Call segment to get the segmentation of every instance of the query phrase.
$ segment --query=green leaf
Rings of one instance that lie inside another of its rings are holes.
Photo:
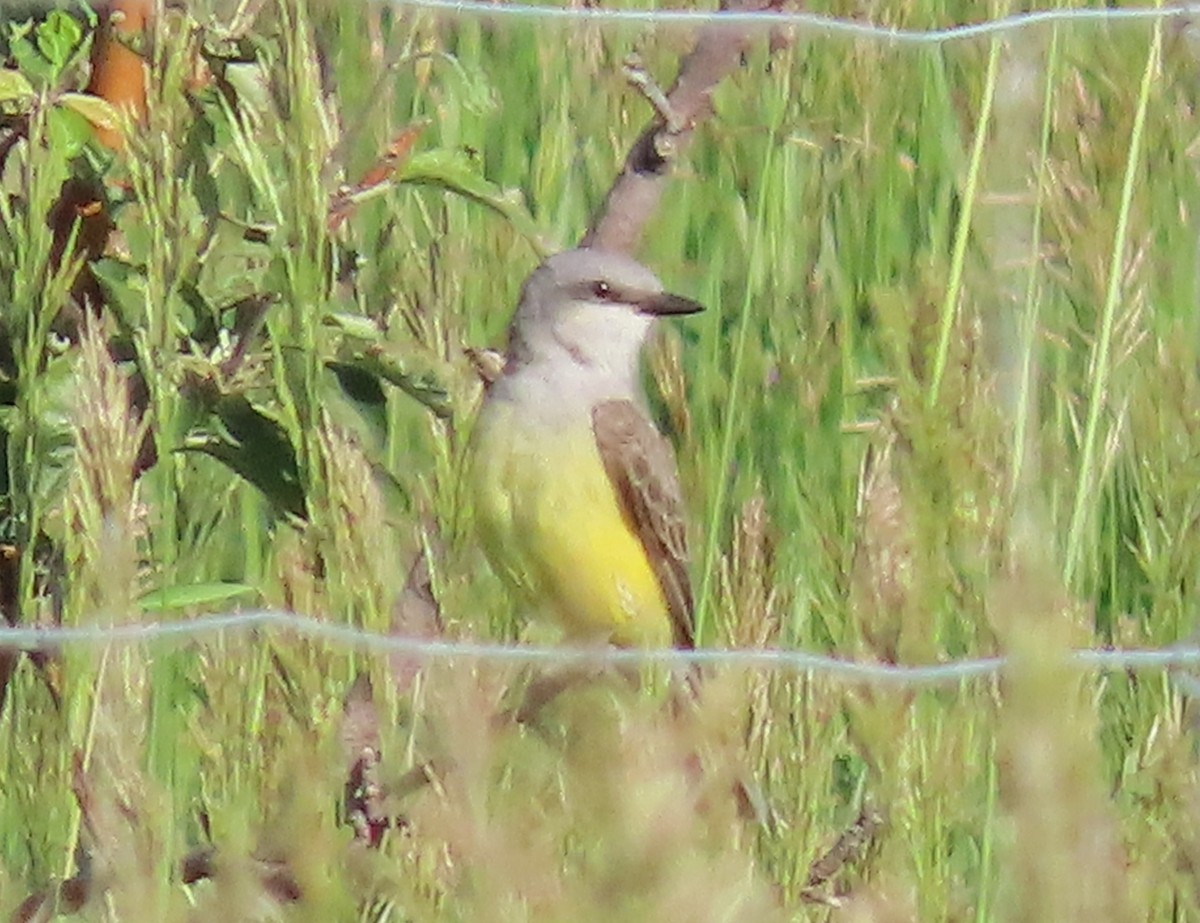
[[[43,510],[60,509],[68,488],[70,476],[76,465],[76,450],[71,420],[78,402],[77,351],[64,354],[47,356],[35,379],[23,384],[26,411],[35,406],[39,412],[33,417],[13,406],[0,406],[0,426],[13,440],[13,446],[28,441],[36,450],[29,462],[12,467],[10,489],[34,495]],[[59,537],[62,529],[60,517],[48,517],[42,528],[52,539]]]
[[[357,403],[379,408],[386,404],[386,397],[377,377],[360,367],[350,363],[336,362],[328,362],[327,367],[335,376],[342,390],[349,399]]]
[[[325,402],[327,408],[340,401],[349,406],[366,426],[366,433],[375,446],[385,445],[388,425],[387,400],[379,378],[355,364],[332,361],[325,364],[331,377]]]
[[[548,251],[534,220],[515,191],[507,192],[480,175],[473,160],[461,152],[442,149],[422,152],[412,155],[401,171],[400,182],[435,186],[462,196],[487,207],[508,220],[516,230],[530,241],[541,254]]]
[[[83,116],[69,108],[53,107],[47,115],[47,127],[51,148],[61,156],[69,160],[81,154],[93,135],[92,129],[88,121]]]
[[[186,134],[185,150],[188,166],[187,173],[190,177],[191,191],[203,216],[212,217],[220,213],[220,194],[209,153],[213,150],[215,135],[212,124],[205,117],[198,117],[192,123]]]
[[[365,316],[348,312],[335,312],[327,315],[325,319],[326,324],[337,328],[343,333],[353,337],[371,342],[380,342],[383,338],[383,331],[377,321]]]
[[[225,80],[235,90],[238,110],[249,111],[260,117],[271,111],[271,102],[269,81],[262,65],[258,61],[249,62],[231,63],[226,66],[224,72]]]
[[[146,301],[146,281],[143,269],[121,260],[109,257],[104,257],[93,262],[91,266],[93,273],[101,284],[105,292],[109,309],[114,311],[125,330],[134,330],[143,320]]]
[[[8,29],[8,33],[7,42],[10,48],[20,41],[27,40],[29,36],[33,34],[35,23],[31,18],[23,21],[7,23]]]
[[[79,114],[95,127],[116,131],[120,129],[122,121],[119,111],[105,99],[93,94],[69,92],[61,94],[58,98],[59,104]]]
[[[238,597],[257,593],[257,588],[246,584],[221,582],[213,582],[160,588],[143,595],[137,602],[142,611],[167,611],[199,607],[227,601]]]
[[[23,103],[35,95],[35,91],[26,77],[19,70],[8,68],[0,68],[0,103],[9,102],[18,102]]]
[[[417,400],[443,419],[451,418],[454,409],[449,384],[455,375],[448,364],[428,350],[422,351],[411,344],[387,343],[356,343],[348,340],[340,351],[340,366],[346,368],[353,367],[358,374],[380,379],[398,387],[407,394]]]
[[[378,378],[349,363],[329,362],[322,380],[322,406],[336,424],[352,433],[359,449],[370,466],[374,482],[383,499],[388,519],[400,529],[405,510],[411,510],[411,499],[385,463],[383,457],[387,445],[388,427],[387,399]]]
[[[80,25],[71,15],[61,10],[53,10],[36,31],[36,38],[38,49],[51,66],[56,74],[62,71],[70,62],[73,54],[82,39],[83,35]]]
[[[278,510],[301,519],[306,518],[306,500],[300,478],[297,456],[284,427],[276,420],[255,406],[243,395],[231,395],[218,399],[207,422],[211,429],[191,434],[183,450],[205,454],[221,462],[260,491]]]
[[[283,345],[279,348],[283,369],[283,380],[290,398],[294,403],[296,415],[300,422],[313,420],[313,402],[317,395],[310,393],[310,374],[318,369],[311,361],[312,357],[305,349],[292,345]]]
[[[21,72],[41,84],[48,84],[55,75],[53,67],[39,51],[27,33],[18,34],[14,32],[9,48],[9,53]]]

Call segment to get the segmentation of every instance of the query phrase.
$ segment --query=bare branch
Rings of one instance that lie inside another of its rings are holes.
[[[738,67],[752,36],[751,29],[732,27],[718,20],[701,31],[695,47],[682,62],[676,82],[665,98],[636,62],[626,66],[631,82],[641,90],[655,108],[655,116],[633,144],[624,165],[581,244],[626,253],[634,251],[646,224],[654,213],[671,166],[686,148],[697,125],[712,115],[711,95],[716,86]],[[778,9],[783,0],[721,0],[722,12],[764,12]],[[772,37],[771,50],[776,51],[787,43]]]

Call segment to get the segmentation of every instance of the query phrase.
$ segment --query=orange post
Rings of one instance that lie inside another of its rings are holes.
[[[104,99],[116,108],[130,111],[136,119],[141,120],[146,113],[146,79],[143,58],[130,49],[121,39],[143,32],[152,20],[154,8],[153,0],[113,0],[101,14],[101,23],[91,56],[92,72],[87,91]],[[99,140],[111,149],[120,150],[125,142],[120,131],[96,125],[95,130]]]

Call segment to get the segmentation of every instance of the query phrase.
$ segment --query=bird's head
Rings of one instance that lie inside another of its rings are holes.
[[[542,263],[525,282],[510,334],[509,361],[523,365],[565,353],[580,365],[624,374],[636,366],[638,354],[657,316],[692,314],[702,310],[702,305],[685,297],[665,292],[659,279],[648,268],[621,254],[590,248],[580,248],[556,254]]]

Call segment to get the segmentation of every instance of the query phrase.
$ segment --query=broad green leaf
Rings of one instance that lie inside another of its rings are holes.
[[[14,35],[10,41],[9,52],[11,57],[15,62],[19,71],[43,85],[48,84],[55,75],[53,67],[39,51],[28,34]]]
[[[8,68],[0,68],[0,103],[15,101],[22,102],[34,96],[34,89],[26,77],[19,70]]]
[[[404,511],[411,509],[411,499],[384,462],[383,453],[387,444],[388,426],[387,401],[379,379],[348,363],[331,362],[327,364],[326,373],[323,377],[322,406],[337,425],[346,429],[357,437],[356,444],[371,467],[374,481],[384,501],[388,518],[399,526]]]
[[[14,203],[27,194],[25,175],[26,162],[29,155],[30,144],[27,138],[18,138],[9,151],[0,170],[0,194],[9,197],[9,201]],[[9,243],[8,253],[12,254],[15,250],[11,244],[11,228],[0,226],[0,233],[5,237],[0,243]]]
[[[69,160],[79,156],[93,136],[92,128],[86,118],[72,109],[56,106],[49,111],[47,118],[47,128],[53,150],[61,156]]]
[[[60,72],[70,63],[73,53],[80,43],[83,34],[80,25],[71,15],[61,10],[53,10],[36,31],[36,40],[39,51],[50,64],[56,73]]]
[[[357,403],[379,408],[386,404],[386,396],[379,382],[379,378],[356,364],[341,362],[329,362],[326,367],[333,373],[346,396]]]
[[[220,192],[213,169],[211,153],[215,155],[214,147],[215,135],[212,123],[202,115],[193,121],[187,132],[185,144],[186,157],[189,167],[191,190],[202,215],[209,217],[220,213]]]
[[[109,257],[104,257],[92,263],[92,271],[104,289],[108,299],[108,307],[113,310],[126,330],[132,330],[143,321],[146,299],[146,280],[142,269],[127,262]]]
[[[422,351],[411,344],[389,343],[356,343],[348,339],[339,353],[339,363],[343,368],[352,367],[358,372],[393,384],[428,408],[441,418],[451,418],[454,409],[451,387],[455,372],[448,364],[427,350]]]
[[[519,193],[505,190],[483,177],[472,160],[466,154],[442,149],[417,153],[408,160],[400,174],[400,182],[435,186],[465,197],[489,208],[508,220],[517,231],[529,240],[540,253],[546,254],[548,249],[540,234],[536,223],[520,199]]]
[[[317,395],[310,393],[310,385],[315,386],[316,382],[310,380],[310,375],[318,369],[309,353],[304,349],[291,345],[280,346],[280,354],[282,361],[284,382],[288,390],[290,399],[294,402],[296,414],[300,421],[314,420],[314,409],[312,405]]]
[[[219,399],[213,407],[206,427],[188,437],[183,450],[205,454],[221,462],[261,491],[265,497],[281,511],[299,518],[306,518],[306,500],[300,478],[297,456],[284,428],[279,422],[253,404],[243,395],[231,395]]]
[[[28,39],[34,31],[35,23],[31,18],[23,21],[7,23],[8,31],[7,41],[10,48],[18,42]]]
[[[36,497],[43,511],[61,508],[75,460],[75,447],[72,429],[72,416],[78,401],[79,384],[76,372],[78,352],[48,356],[32,384],[25,383],[25,409],[36,407],[39,413],[31,418],[16,405],[0,405],[0,426],[17,444],[28,443],[37,448],[29,463],[13,466],[10,470],[13,480],[11,489]],[[61,537],[61,519],[48,517],[42,528],[53,540]]]
[[[257,61],[229,63],[225,68],[224,75],[226,80],[235,91],[237,99],[237,105],[240,110],[249,110],[260,118],[271,111],[272,106],[269,83],[262,65]]]
[[[325,364],[329,374],[324,404],[328,410],[338,402],[348,405],[365,425],[367,435],[374,445],[382,447],[386,442],[388,420],[387,409],[387,400],[378,376],[374,375],[355,364],[332,361]]]
[[[204,606],[222,602],[239,597],[257,593],[257,589],[251,585],[237,583],[213,582],[160,588],[143,595],[137,602],[142,611],[167,611]]]
[[[93,94],[69,92],[60,95],[58,99],[59,103],[82,116],[91,124],[99,128],[115,131],[120,129],[122,122],[120,112],[106,100]]]
[[[336,327],[342,332],[353,337],[370,342],[380,342],[383,338],[383,332],[378,322],[363,315],[346,312],[335,312],[326,316],[325,320],[326,324]]]

